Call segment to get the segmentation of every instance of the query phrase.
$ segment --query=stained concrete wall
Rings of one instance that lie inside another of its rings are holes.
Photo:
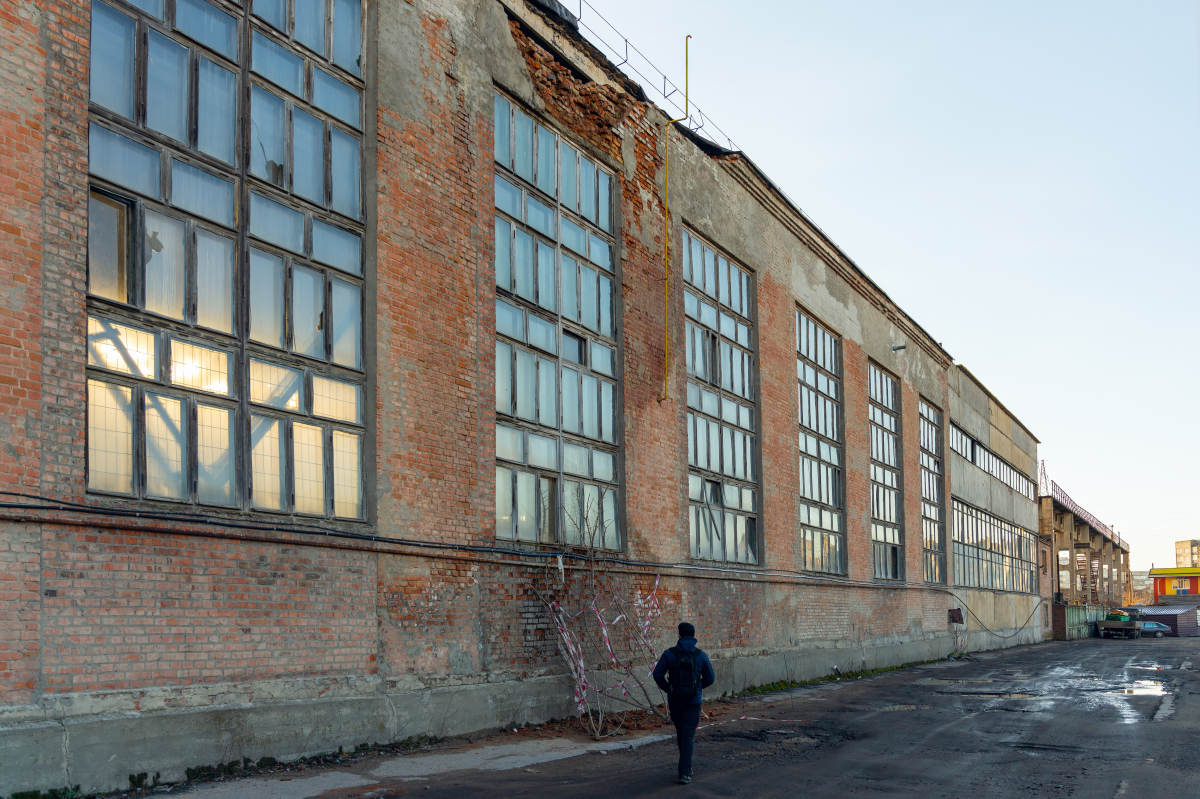
[[[948,372],[950,418],[956,425],[1037,484],[1037,443],[1032,434],[1021,425],[977,379],[964,369],[954,366]],[[947,449],[947,458],[953,495],[968,503],[1031,531],[1039,530],[1038,510],[1035,502],[960,456],[957,452]]]

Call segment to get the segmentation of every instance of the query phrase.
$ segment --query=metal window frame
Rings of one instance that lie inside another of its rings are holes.
[[[162,21],[122,0],[97,0],[134,20],[134,119],[128,119],[89,101],[89,121],[156,151],[160,166],[159,197],[148,197],[111,181],[90,174],[88,191],[127,205],[126,252],[129,302],[124,303],[86,294],[87,312],[153,332],[158,342],[157,375],[145,380],[85,365],[86,378],[133,387],[135,406],[132,431],[135,493],[129,495],[87,489],[87,493],[140,502],[166,502],[178,508],[180,500],[146,497],[145,392],[185,398],[188,498],[183,504],[206,508],[367,524],[375,511],[365,488],[372,410],[366,396],[374,361],[367,347],[367,296],[369,288],[366,234],[366,96],[364,79],[332,63],[332,0],[326,2],[326,58],[293,41],[274,41],[295,52],[304,62],[306,95],[311,96],[312,72],[318,65],[359,92],[361,130],[347,126],[300,97],[304,110],[324,123],[324,206],[284,192],[272,184],[248,175],[250,94],[257,77],[250,72],[251,40],[254,30],[275,31],[259,24],[250,7],[211,0],[210,4],[236,19],[236,63],[176,29],[175,0],[165,0]],[[145,214],[151,210],[185,223],[184,317],[181,321],[146,310]],[[150,29],[187,49],[187,142],[180,142],[146,127],[148,45]],[[234,128],[234,163],[228,163],[198,151],[198,69],[202,57],[233,73],[238,108]],[[201,404],[229,410],[234,469],[234,505],[201,505],[198,492],[197,407]],[[249,253],[251,246],[284,258],[284,351],[250,341]],[[222,236],[233,244],[230,333],[199,325],[196,235],[201,229]],[[285,510],[254,509],[249,429],[251,415],[285,419]],[[171,164],[174,159],[232,184],[232,227],[171,205]],[[174,385],[170,379],[171,341],[176,338],[224,352],[229,356],[230,396],[224,397]],[[295,512],[293,424],[298,422],[322,429],[326,513],[316,516]],[[322,279],[324,356],[319,358],[294,353],[292,275],[297,265],[318,272]],[[251,356],[301,370],[306,403],[304,415],[250,403],[249,362]],[[249,193],[251,189],[302,214],[305,252],[300,255],[249,236]],[[335,126],[359,141],[359,219],[348,217],[331,209],[330,136]],[[332,288],[335,278],[359,289],[359,368],[345,367],[332,362]],[[334,504],[333,437],[338,430],[359,438],[358,488],[362,513],[358,520],[336,515]],[[358,236],[360,244],[359,275],[313,259],[313,219]],[[360,422],[354,424],[317,416],[312,404],[314,375],[358,386]],[[287,149],[291,150],[291,97],[264,79],[261,85],[287,101]],[[91,421],[85,419],[85,452]],[[286,0],[290,22],[293,0]],[[90,470],[85,457],[85,484]]]
[[[947,584],[949,580],[947,568],[950,564],[947,549],[946,521],[947,509],[946,472],[944,452],[946,447],[945,432],[947,418],[944,410],[922,395],[918,397],[919,408],[918,425],[930,424],[934,429],[937,442],[942,449],[942,453],[934,453],[926,448],[924,434],[920,435],[920,452],[938,461],[939,471],[934,472],[926,467],[923,457],[920,464],[922,492],[921,503],[923,566],[923,577],[925,581],[940,584]],[[924,530],[927,521],[938,525],[938,549],[932,549],[927,545]],[[926,475],[931,475],[939,494],[936,502],[930,502],[925,498],[923,489]],[[927,502],[940,508],[943,518],[935,520],[925,515],[925,508]],[[941,421],[936,424],[923,413],[926,405],[938,414]],[[938,565],[937,569],[930,569],[933,563]]]
[[[684,292],[690,285],[700,302],[710,301],[717,308],[717,326],[713,329],[684,313],[685,353],[691,349],[690,337],[686,336],[687,325],[693,324],[702,331],[712,373],[707,381],[685,369],[686,382],[717,395],[720,404],[726,401],[751,408],[752,426],[749,430],[738,425],[732,425],[720,416],[713,417],[701,409],[685,406],[685,420],[689,414],[716,422],[720,428],[730,427],[750,437],[748,464],[753,466],[753,479],[749,480],[689,464],[688,473],[700,477],[704,482],[701,501],[688,499],[688,507],[696,507],[700,512],[719,515],[723,530],[725,514],[729,513],[753,519],[755,524],[756,547],[754,564],[765,563],[766,555],[763,503],[763,478],[761,466],[761,394],[758,367],[757,272],[749,267],[690,226],[682,227],[680,260],[685,257],[682,251],[692,239],[700,243],[702,254],[704,249],[712,250],[715,264],[722,258],[747,276],[749,318],[720,300],[720,295],[710,296],[692,282],[683,279]],[[750,396],[741,395],[722,386],[723,364],[719,349],[722,342],[734,347],[750,359],[744,375],[745,386]],[[756,505],[753,511],[724,507],[724,484],[753,489]],[[726,336],[720,331],[720,314],[725,311],[737,322],[744,322],[749,329],[749,348]],[[719,504],[712,503],[707,497],[707,484],[713,481],[723,487],[718,493]],[[740,562],[735,560],[706,558],[692,552],[689,544],[690,559],[714,562]]]
[[[796,358],[798,362],[812,367],[818,375],[824,374],[828,380],[834,380],[839,387],[837,399],[824,394],[824,398],[833,403],[838,412],[837,426],[838,440],[833,439],[802,423],[797,401],[797,425],[800,433],[837,448],[841,454],[839,465],[828,464],[837,472],[837,490],[834,497],[835,504],[831,505],[799,494],[797,499],[804,504],[826,510],[839,519],[840,531],[833,531],[810,524],[799,523],[803,535],[812,530],[815,550],[817,534],[822,538],[835,537],[840,540],[841,561],[839,570],[812,568],[816,561],[809,563],[806,546],[801,546],[802,570],[822,573],[848,575],[848,562],[846,521],[846,451],[845,372],[843,338],[829,325],[802,305],[795,303],[795,324]],[[801,325],[810,322],[830,337],[834,345],[833,355],[838,369],[837,374],[821,366],[801,349]],[[797,376],[798,402],[801,395],[801,386],[809,387]],[[799,458],[813,458],[806,451],[800,451]],[[828,463],[818,457],[818,463]],[[818,389],[809,386],[820,395]]]
[[[1036,501],[1037,491],[1036,483],[1023,472],[980,442],[973,436],[951,420],[949,424],[951,449],[973,465],[1003,483],[1011,489],[1031,501]],[[952,445],[956,435],[965,442],[972,452],[970,458]],[[980,460],[997,465],[995,471],[981,464]],[[1012,477],[1011,481],[996,472],[1006,473]]]
[[[496,329],[495,340],[512,347],[514,360],[510,368],[513,389],[516,381],[515,357],[519,349],[555,363],[555,386],[557,394],[556,428],[540,425],[540,392],[535,392],[534,421],[496,411],[496,423],[557,440],[558,471],[511,462],[492,456],[497,467],[512,470],[513,538],[503,540],[518,544],[561,547],[580,546],[566,542],[565,483],[571,481],[616,492],[616,528],[619,552],[628,549],[624,519],[624,432],[621,420],[624,397],[623,351],[620,345],[622,333],[621,266],[616,235],[562,203],[561,159],[563,143],[571,147],[580,159],[585,157],[610,178],[610,226],[617,230],[617,204],[612,196],[618,184],[616,173],[590,154],[589,150],[497,86],[492,92],[509,103],[509,150],[507,164],[491,159],[495,173],[520,190],[523,216],[531,197],[556,212],[556,237],[550,237],[493,204],[493,216],[510,224],[510,256],[514,256],[517,229],[533,237],[536,264],[537,243],[551,245],[555,254],[555,311],[551,311],[508,288],[498,286],[492,278],[497,298],[522,310],[526,340],[528,323],[525,319],[530,314],[555,326],[557,351],[551,354],[524,341],[515,341]],[[613,288],[611,315],[613,334],[611,338],[563,315],[561,261],[564,255],[611,279]],[[563,367],[596,378],[598,392],[605,383],[614,386],[613,442],[563,430]],[[523,471],[555,479],[553,542],[521,542],[516,537],[516,473]],[[615,458],[614,483],[565,472],[564,445],[571,444],[609,453]],[[607,268],[563,245],[560,220],[564,217],[610,245],[611,262]],[[515,173],[515,121],[517,112],[527,115],[533,123],[531,180]],[[556,137],[554,165],[556,194],[551,197],[538,187],[540,137],[536,134],[540,126]],[[601,343],[615,351],[613,376],[593,369],[591,342]],[[563,357],[563,337],[568,334],[584,340],[584,365]],[[541,290],[535,273],[534,296]]]
[[[952,501],[953,550],[954,563],[953,582],[955,586],[1016,593],[1037,594],[1039,590],[1037,534],[953,496]],[[1014,587],[996,584],[1009,574],[1013,575]]]
[[[897,492],[897,522],[891,522],[875,517],[873,502],[870,516],[872,528],[875,524],[885,525],[896,530],[899,543],[883,542],[873,539],[873,532],[869,532],[874,564],[873,572],[875,580],[890,581],[903,581],[906,577],[907,566],[905,560],[907,549],[905,496],[903,407],[902,386],[900,378],[871,359],[868,363],[868,437],[872,426],[878,426],[870,416],[870,409],[875,408],[896,419],[896,430],[883,432],[896,438],[896,467],[875,459],[871,453],[868,458],[869,465],[895,472],[898,483],[895,488],[876,482],[869,467],[867,473],[869,486],[876,486]],[[871,397],[869,387],[872,369],[894,382],[895,408],[891,409],[884,406]],[[887,574],[892,568],[883,568],[884,574],[880,575],[881,565],[894,566],[895,574]]]

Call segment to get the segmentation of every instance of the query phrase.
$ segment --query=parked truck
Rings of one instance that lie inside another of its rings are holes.
[[[1104,620],[1098,623],[1100,637],[1110,637],[1141,638],[1143,623],[1141,615],[1138,611],[1126,611],[1118,609],[1109,612]]]

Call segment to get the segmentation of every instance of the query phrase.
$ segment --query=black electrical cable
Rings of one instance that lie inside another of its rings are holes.
[[[990,630],[951,587],[903,581],[881,583],[777,569],[730,568],[687,563],[668,563],[589,555],[570,551],[544,552],[465,544],[451,544],[364,534],[311,524],[275,524],[253,521],[239,522],[203,514],[179,512],[139,511],[102,507],[18,492],[0,491],[0,495],[36,501],[44,504],[14,503],[0,503],[0,509],[51,511],[174,522],[202,523],[255,532],[279,532],[390,544],[439,551],[456,551],[543,559],[564,558],[583,563],[604,563],[640,568],[737,574],[758,577],[783,577],[818,585],[859,587],[885,590],[912,589],[948,593],[961,603],[986,632],[1003,639],[1015,637],[1019,632],[1005,636]],[[1026,621],[1026,625],[1046,599],[1042,598]],[[46,521],[31,516],[30,521]],[[183,536],[188,531],[177,531]]]

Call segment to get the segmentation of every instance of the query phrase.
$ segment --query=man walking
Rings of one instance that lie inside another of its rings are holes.
[[[679,752],[679,784],[689,784],[692,779],[692,761],[695,734],[700,716],[703,698],[702,689],[713,684],[715,675],[708,655],[698,648],[694,625],[684,622],[678,625],[679,639],[676,646],[666,650],[656,664],[653,674],[657,686],[667,694],[671,719],[676,729]]]

